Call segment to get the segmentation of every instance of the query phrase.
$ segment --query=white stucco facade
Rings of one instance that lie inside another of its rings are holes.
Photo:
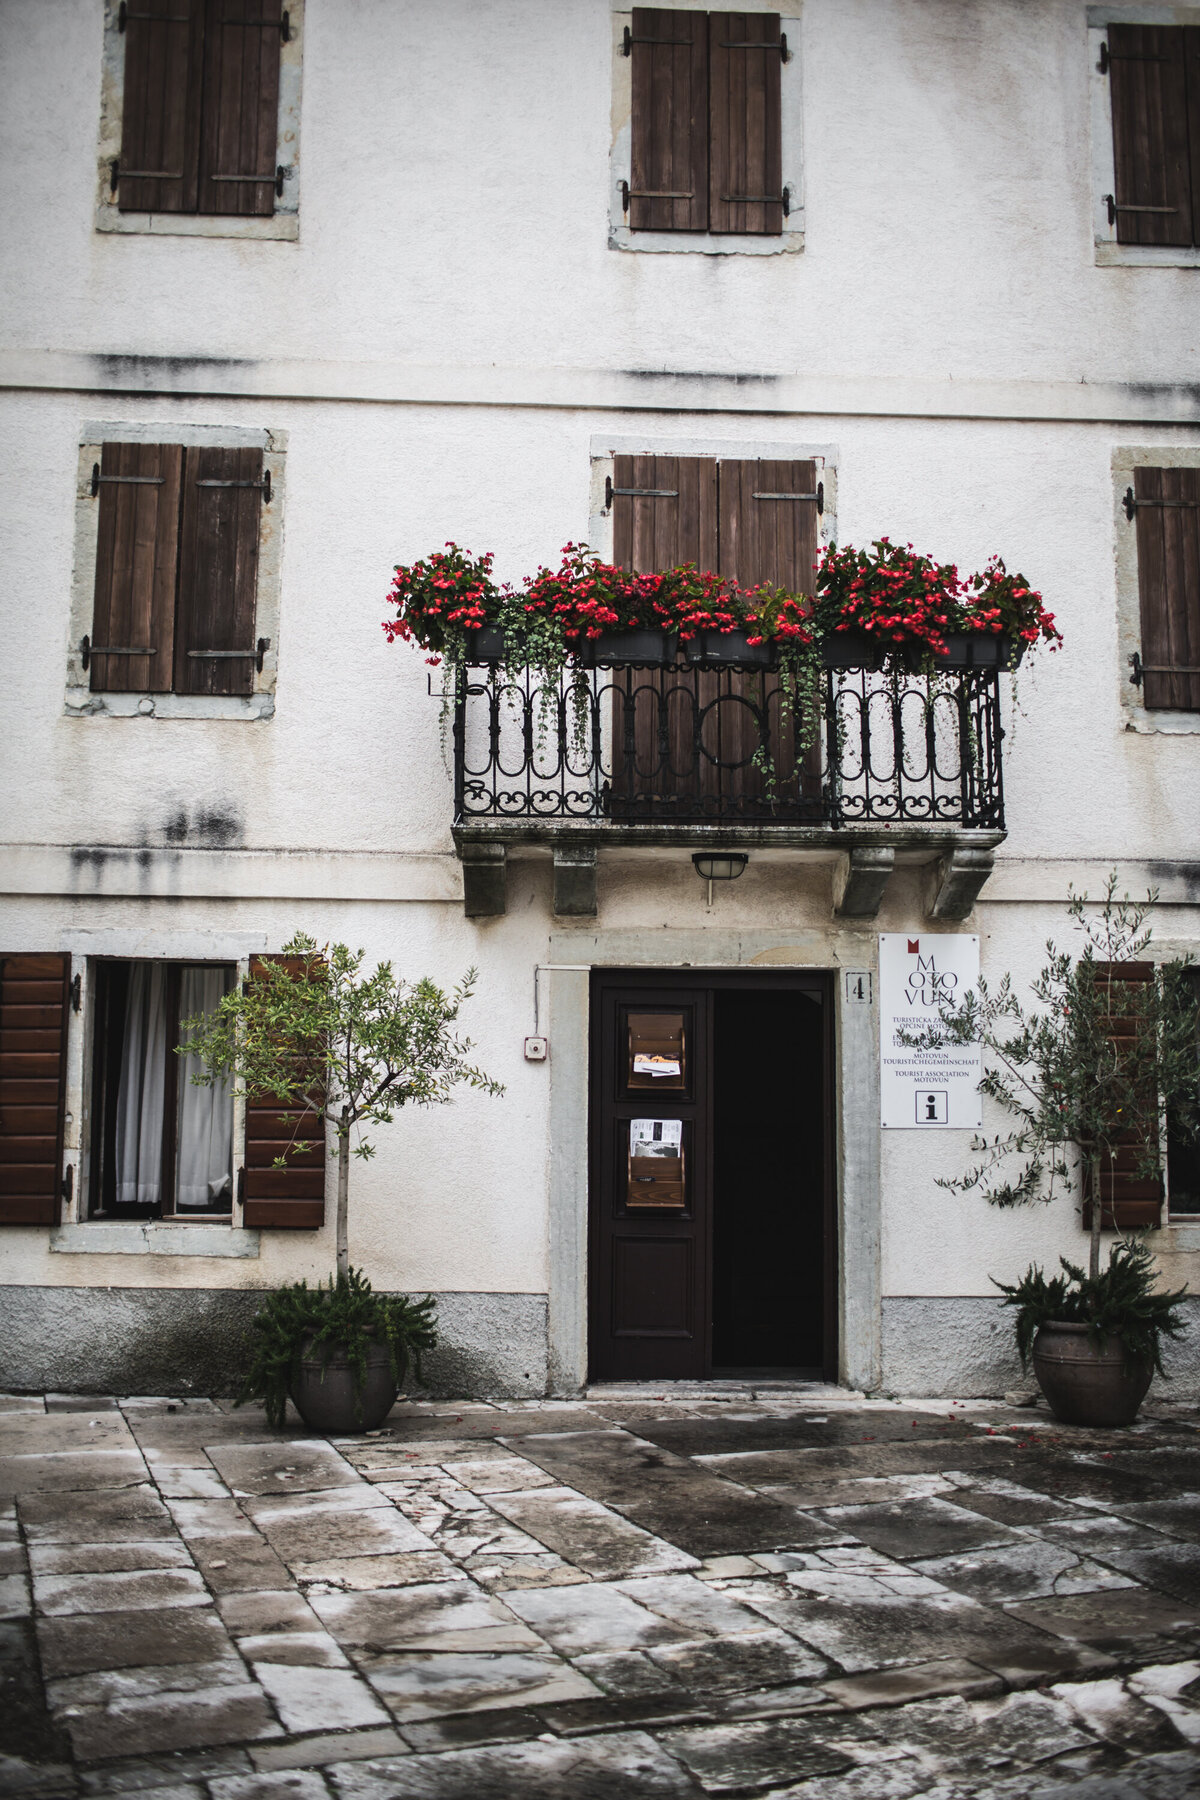
[[[1068,889],[1157,888],[1156,953],[1200,953],[1200,714],[1147,714],[1127,675],[1137,630],[1136,573],[1120,499],[1130,467],[1200,462],[1200,268],[1117,262],[1098,245],[1094,186],[1105,116],[1092,97],[1098,10],[1078,0],[812,0],[786,8],[800,94],[803,237],[783,255],[739,254],[737,243],[642,255],[613,232],[615,11],[603,0],[307,1],[288,65],[305,148],[295,239],[98,229],[96,196],[108,0],[8,0],[0,9],[6,163],[0,417],[6,451],[0,953],[69,951],[84,983],[70,1030],[66,1156],[77,1172],[62,1227],[0,1226],[0,1291],[14,1328],[7,1381],[88,1387],[90,1366],[119,1364],[123,1332],[155,1342],[136,1295],[243,1292],[330,1270],[333,1227],[183,1239],[85,1221],[90,957],[247,958],[304,930],[449,984],[471,964],[481,973],[466,1028],[507,1095],[402,1115],[353,1174],[351,1253],[379,1288],[442,1294],[451,1382],[491,1391],[568,1392],[586,1381],[586,967],[874,968],[879,931],[977,931],[986,973],[1035,973],[1047,937],[1064,938]],[[597,531],[595,472],[606,446],[667,450],[825,458],[839,542],[891,536],[973,569],[997,550],[1046,595],[1066,644],[1004,684],[1006,834],[968,924],[929,920],[937,847],[906,837],[877,918],[834,915],[840,846],[761,848],[709,909],[686,850],[599,844],[595,919],[555,920],[547,849],[514,848],[503,916],[467,918],[435,671],[379,630],[391,568],[450,540],[496,553],[496,575],[513,580]],[[174,443],[205,427],[278,447],[272,647],[254,707],[149,707],[122,718],[71,703],[79,601],[92,579],[79,523],[81,453],[100,423]],[[1071,1200],[1007,1214],[934,1185],[968,1160],[966,1134],[881,1134],[865,1039],[842,1036],[839,1170],[859,1198],[843,1217],[841,1378],[872,1389],[984,1393],[1009,1380],[1012,1359],[989,1284],[1084,1245]],[[1200,1222],[1169,1217],[1155,1241],[1167,1279],[1200,1287]],[[1200,9],[1122,6],[1112,16],[1200,23]],[[538,966],[547,1062],[526,1062]]]

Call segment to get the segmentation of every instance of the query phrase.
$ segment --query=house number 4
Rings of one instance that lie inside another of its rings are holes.
[[[845,997],[848,1003],[869,1005],[873,1003],[873,973],[868,970],[849,969],[844,972],[845,984]]]

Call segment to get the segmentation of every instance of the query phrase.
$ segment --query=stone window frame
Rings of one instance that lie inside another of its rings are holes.
[[[604,559],[611,560],[613,549],[613,523],[610,509],[605,506],[606,480],[614,474],[614,460],[619,455],[704,458],[714,460],[740,460],[814,461],[824,488],[824,508],[818,523],[818,548],[837,542],[838,452],[836,445],[786,438],[781,441],[745,440],[700,436],[663,437],[620,434],[597,434],[590,439],[589,528],[587,541]]]
[[[1118,244],[1115,223],[1110,225],[1103,197],[1116,192],[1110,78],[1099,69],[1100,51],[1110,24],[1200,26],[1200,7],[1152,5],[1088,6],[1087,11],[1087,44],[1089,79],[1091,203],[1095,262],[1097,266],[1200,268],[1200,246],[1166,246]]]
[[[253,952],[246,950],[246,934],[175,930],[156,933],[150,946],[144,932],[125,930],[90,930],[66,935],[61,946],[71,952],[73,968],[81,977],[80,1006],[68,1014],[67,1067],[65,1101],[65,1165],[74,1169],[70,1202],[64,1206],[61,1224],[49,1228],[49,1250],[59,1253],[255,1258],[260,1255],[260,1231],[235,1224],[240,1173],[245,1161],[245,1097],[241,1081],[233,1083],[233,1175],[235,1206],[229,1217],[114,1221],[88,1217],[91,1164],[91,1101],[95,1048],[93,1005],[96,964],[114,959],[235,965],[239,984],[248,977]],[[265,937],[259,950],[268,948]]]
[[[76,485],[75,531],[64,712],[74,718],[215,719],[261,721],[274,717],[278,660],[287,432],[239,426],[180,425],[169,422],[136,424],[88,421],[81,432]],[[271,504],[262,508],[256,599],[256,635],[270,640],[249,695],[183,695],[174,693],[94,692],[82,664],[81,639],[92,633],[99,507],[91,492],[92,468],[101,458],[104,443],[162,443],[225,448],[261,448],[271,481]]]
[[[782,184],[790,189],[789,212],[779,236],[674,232],[632,232],[625,220],[620,183],[631,181],[632,58],[623,54],[624,29],[632,26],[632,9],[626,0],[618,0],[611,14],[611,142],[609,162],[609,249],[627,252],[754,256],[802,253],[805,231],[803,128],[802,14],[798,0],[791,0],[787,10],[780,12],[781,29],[788,39],[788,58],[781,71]],[[701,0],[655,0],[659,8],[691,12],[715,10]],[[748,12],[764,10],[741,5],[731,10]]]
[[[177,213],[121,212],[111,187],[111,163],[120,156],[123,122],[125,36],[118,27],[119,0],[105,0],[95,220],[96,231],[128,234],[295,241],[299,239],[301,99],[305,0],[287,0],[290,39],[281,45],[275,164],[286,170],[282,195],[276,198],[272,217]]]
[[[1142,689],[1131,682],[1132,656],[1141,651],[1141,622],[1137,555],[1136,524],[1127,519],[1123,502],[1126,490],[1133,485],[1135,470],[1140,467],[1175,467],[1200,468],[1200,447],[1124,445],[1112,452],[1112,479],[1118,645],[1117,674],[1121,716],[1125,731],[1162,735],[1200,735],[1200,713],[1145,708]]]

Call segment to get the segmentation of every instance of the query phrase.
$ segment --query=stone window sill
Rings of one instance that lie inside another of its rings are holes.
[[[262,692],[244,696],[184,695],[169,693],[139,694],[135,692],[107,693],[68,687],[64,709],[67,716],[79,718],[120,718],[269,720],[275,715],[274,693]]]
[[[1095,260],[1099,267],[1139,267],[1200,268],[1200,249],[1186,246],[1150,246],[1119,244],[1114,241],[1097,241]]]
[[[93,1221],[57,1227],[51,1231],[49,1245],[51,1252],[77,1254],[190,1256],[258,1259],[260,1253],[260,1232],[255,1229],[234,1228],[227,1224],[217,1224],[121,1221],[117,1222]]]
[[[114,205],[102,203],[97,207],[96,226],[97,231],[137,235],[183,235],[210,238],[253,240],[297,241],[299,237],[298,215],[294,212],[278,212],[272,216],[193,215],[189,214],[122,212]]]

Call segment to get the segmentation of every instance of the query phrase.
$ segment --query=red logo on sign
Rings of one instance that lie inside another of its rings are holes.
[[[908,940],[908,955],[919,955],[919,939],[917,940]]]

